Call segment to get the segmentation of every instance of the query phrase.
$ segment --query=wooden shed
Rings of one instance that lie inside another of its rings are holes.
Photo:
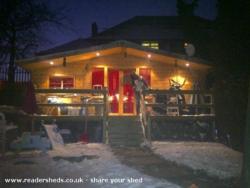
[[[204,90],[205,84],[205,78],[208,72],[211,67],[204,60],[188,58],[186,56],[170,53],[163,51],[146,48],[130,42],[124,41],[118,41],[107,44],[79,50],[71,51],[43,56],[39,56],[19,61],[18,64],[32,73],[32,79],[36,89],[68,89],[100,89],[107,88],[109,96],[108,100],[110,104],[110,113],[119,115],[134,114],[134,96],[132,87],[129,79],[129,75],[134,72],[143,77],[151,89],[161,89],[165,90],[170,88],[170,79],[174,80],[179,83],[184,85],[182,89],[187,90],[193,90],[195,84],[199,83],[199,88]],[[65,97],[62,103],[74,103],[80,97],[75,93],[70,97]]]

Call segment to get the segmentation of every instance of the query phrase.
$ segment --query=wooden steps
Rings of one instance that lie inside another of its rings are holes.
[[[121,116],[117,117],[113,116],[114,117],[109,117],[109,142],[112,147],[139,147],[143,140],[142,129],[141,131],[140,123],[141,122],[137,121],[135,116]]]

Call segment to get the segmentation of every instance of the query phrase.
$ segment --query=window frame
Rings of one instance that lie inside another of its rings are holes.
[[[150,48],[155,49],[160,49],[160,46],[158,41],[142,41],[141,46]]]
[[[71,89],[75,87],[75,78],[72,76],[50,76],[49,79],[49,88],[52,89]],[[51,79],[52,79],[54,78],[59,79],[61,81],[60,86],[60,87],[55,86],[57,87],[55,87],[51,86]],[[64,79],[72,79],[72,87],[65,87],[65,84]]]

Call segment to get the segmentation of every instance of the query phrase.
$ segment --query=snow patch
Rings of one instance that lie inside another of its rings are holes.
[[[222,179],[234,177],[239,177],[241,172],[242,162],[242,153],[238,152],[227,147],[219,143],[197,142],[157,142],[152,142],[154,153],[160,155],[166,159],[178,163],[176,164],[185,165],[195,170],[203,170],[207,173],[212,176],[216,176]]]
[[[66,144],[65,147],[54,150],[48,151],[47,155],[35,155],[31,153],[29,157],[25,151],[25,157],[21,153],[19,158],[0,162],[0,177],[13,177],[17,178],[20,177],[25,178],[46,177],[57,178],[55,177],[70,178],[77,178],[81,177],[87,181],[83,184],[66,184],[68,183],[60,184],[39,184],[43,187],[61,187],[59,188],[70,187],[76,188],[85,187],[89,188],[98,187],[108,188],[112,187],[123,188],[152,188],[156,187],[163,188],[179,188],[179,186],[166,181],[145,175],[138,171],[122,164],[119,161],[112,153],[111,149],[108,145],[94,143],[90,144],[75,143],[73,144]],[[85,159],[80,162],[71,162],[61,159],[56,161],[52,158],[56,156],[64,157],[81,156],[84,155],[88,155],[99,156],[91,160]],[[35,164],[23,164],[15,165],[14,162],[18,160],[31,160]],[[27,184],[18,184],[17,187],[27,187]],[[38,186],[33,184],[29,186]]]

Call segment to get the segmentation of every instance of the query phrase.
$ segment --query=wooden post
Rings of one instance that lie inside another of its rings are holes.
[[[148,136],[147,135],[148,139],[148,140],[151,145],[151,121],[150,114],[147,119],[147,128],[148,132],[147,130]]]
[[[42,130],[42,126],[43,126],[45,122],[42,118],[41,123],[41,124],[39,128],[39,132],[43,131]]]
[[[88,115],[89,111],[88,113],[88,107],[90,106],[86,105],[85,114],[85,122],[84,133],[88,134],[87,133],[88,125]]]
[[[106,87],[105,90],[103,92],[103,97],[104,95],[103,100],[103,143],[109,144],[107,143],[109,143],[108,134],[108,129],[107,125],[108,127],[107,123],[108,117],[107,119],[108,114],[107,107],[108,103],[107,98],[107,94],[108,92]]]
[[[210,114],[215,114],[214,100],[214,92],[210,93],[206,96],[210,96],[211,98],[211,100],[209,104]]]
[[[123,86],[124,82],[123,84],[124,73],[123,71],[119,71],[119,92],[118,90],[119,94],[119,99],[118,103],[119,105],[118,109],[118,113],[121,114],[123,113]]]
[[[29,116],[31,117],[31,133],[33,134],[35,132],[34,127],[34,116],[33,115]]]

